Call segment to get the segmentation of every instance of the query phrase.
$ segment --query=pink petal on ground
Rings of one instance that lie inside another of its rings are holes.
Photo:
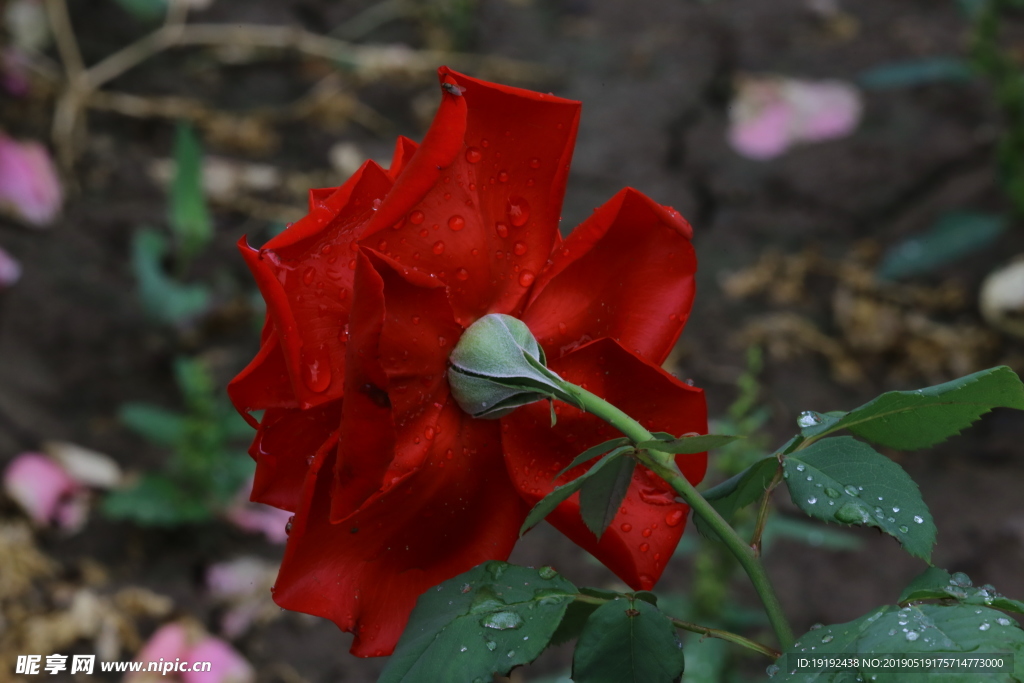
[[[4,250],[0,247],[0,290],[9,287],[16,283],[21,278],[22,270],[20,263],[11,256]]]
[[[785,96],[795,112],[793,138],[800,141],[813,142],[846,136],[854,130],[859,123],[863,107],[859,91],[852,85],[839,81],[786,81]]]
[[[211,662],[210,671],[190,671],[180,674],[184,683],[252,683],[255,679],[255,671],[248,661],[232,647],[224,641],[209,635],[189,649],[186,656],[191,663],[202,662]]]
[[[729,108],[730,122],[728,137],[729,143],[738,154],[755,159],[769,159],[782,154],[790,145],[793,114],[791,108],[784,98],[781,80],[774,78],[752,78],[744,77],[737,81],[736,96]]]
[[[63,201],[60,181],[55,167],[46,149],[37,142],[19,143],[0,133],[0,206],[5,206],[16,216],[31,224],[41,226],[51,223],[56,217]]]
[[[271,543],[284,543],[287,539],[286,526],[293,513],[269,506],[248,501],[254,481],[250,478],[248,482],[240,489],[233,503],[225,512],[225,518],[236,526],[247,531],[263,533]]]
[[[8,496],[20,505],[35,522],[44,525],[56,524],[64,528],[72,528],[83,523],[86,510],[82,509],[86,490],[79,484],[56,462],[41,453],[24,453],[15,458],[7,467],[4,474],[4,489]]]
[[[234,599],[243,598],[266,591],[273,585],[277,572],[277,566],[257,557],[241,557],[230,561],[214,564],[207,569],[206,584],[212,596],[223,599]]]
[[[133,661],[143,662],[143,669],[148,662],[159,662],[161,658],[165,661],[174,661],[178,658],[184,659],[190,654],[188,645],[189,633],[185,626],[175,621],[159,628],[139,651]],[[122,678],[123,683],[130,683],[150,680],[154,674],[144,672],[138,673],[129,673]]]

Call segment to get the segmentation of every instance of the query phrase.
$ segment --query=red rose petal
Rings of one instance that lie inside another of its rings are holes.
[[[389,176],[394,180],[399,176],[414,154],[418,147],[417,143],[405,136],[399,136],[396,142],[396,146],[393,155],[391,164],[388,171]]]
[[[256,428],[257,422],[248,414],[254,410],[261,410],[269,408],[297,408],[298,404],[293,391],[282,351],[275,331],[271,328],[268,335],[263,342],[259,352],[253,359],[228,385],[227,391],[236,409]]]
[[[295,395],[302,406],[314,406],[340,397],[343,393],[344,355],[352,282],[355,266],[355,243],[374,210],[373,204],[388,192],[392,183],[386,172],[373,162],[368,162],[352,178],[327,198],[307,216],[273,239],[259,251],[247,250],[243,253],[268,304],[268,311],[278,332]]]
[[[579,102],[493,84],[441,69],[442,81],[465,89],[458,96],[444,92],[441,107],[427,136],[376,215],[363,244],[380,250],[404,265],[435,275],[446,282],[456,319],[465,326],[489,312],[515,313],[521,306],[532,283],[543,268],[557,235],[561,204],[579,117]]]
[[[562,504],[546,519],[574,542],[590,552],[634,589],[650,589],[661,575],[682,534],[688,506],[674,502],[676,495],[669,485],[640,465],[618,514],[599,541],[580,519],[578,493]],[[680,434],[707,431],[706,407],[702,390],[685,385],[658,368],[633,355],[610,339],[603,339],[580,348],[551,363],[551,368],[564,378],[583,387],[614,404],[629,415],[642,416],[642,423],[650,430]],[[582,465],[553,482],[552,477],[588,447],[622,435],[601,420],[565,404],[557,404],[558,424],[551,429],[548,404],[537,403],[520,408],[502,419],[502,440],[509,472],[521,496],[531,506],[558,486],[584,473],[593,463]],[[707,461],[706,454],[677,456],[677,463],[687,479],[696,484],[703,478]]]
[[[357,634],[351,650],[357,656],[383,656],[392,652],[418,596],[438,584],[485,561],[508,558],[526,510],[510,484],[502,462],[496,423],[473,420],[452,405],[444,413],[446,442],[436,444],[420,468],[397,481],[392,488],[372,498],[341,524],[329,524],[333,449],[321,450],[307,478],[302,507],[296,515],[275,590],[275,601],[282,607],[332,619],[341,629]]]
[[[270,408],[266,410],[255,439],[249,450],[250,455],[258,462],[250,500],[294,512],[298,507],[304,479],[312,458],[319,448],[338,431],[341,418],[341,400],[306,410]]]
[[[421,464],[439,433],[438,416],[450,396],[446,376],[448,355],[463,331],[453,318],[442,284],[370,251],[358,264],[352,329],[360,331],[360,337],[351,339],[347,360],[346,395],[336,487],[333,494],[332,519],[340,519],[351,513],[374,491],[388,486]]]
[[[560,247],[554,251],[551,264],[540,277],[523,317],[544,347],[549,359],[558,357],[587,342],[604,337],[613,338],[629,350],[658,364],[664,361],[682,330],[692,307],[696,261],[691,241],[692,229],[678,213],[659,205],[635,190],[627,188],[621,191],[573,231]]]

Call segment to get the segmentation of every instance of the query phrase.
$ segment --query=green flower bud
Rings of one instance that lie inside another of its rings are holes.
[[[517,407],[541,400],[552,398],[575,402],[563,389],[564,383],[558,376],[547,368],[545,354],[527,326],[521,321],[511,316],[500,314],[489,314],[472,324],[465,332],[451,354],[448,376],[452,394],[462,409],[473,417],[495,419],[509,413]]]

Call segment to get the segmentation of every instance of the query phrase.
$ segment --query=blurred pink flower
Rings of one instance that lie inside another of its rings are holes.
[[[31,86],[28,67],[28,59],[20,49],[13,47],[9,47],[0,51],[0,85],[10,94],[16,97],[22,97],[28,94]]]
[[[20,279],[22,271],[20,263],[11,256],[2,248],[0,248],[0,290],[9,287],[14,284]]]
[[[236,526],[246,531],[263,533],[269,542],[276,543],[284,543],[287,539],[287,525],[293,513],[259,503],[249,502],[254,479],[250,478],[245,485],[239,489],[232,504],[224,513],[227,520]]]
[[[278,564],[256,557],[244,556],[210,566],[207,571],[206,582],[210,595],[216,601],[226,603],[227,607],[221,618],[220,632],[231,640],[245,633],[254,622],[267,622],[280,614],[280,610],[271,599],[272,588],[276,580]]]
[[[3,486],[7,495],[21,506],[33,521],[41,525],[53,525],[69,531],[79,530],[84,524],[88,511],[88,492],[86,488],[70,476],[57,462],[40,453],[23,453],[9,463],[4,473]]]
[[[141,683],[155,679],[175,681],[183,683],[252,683],[255,679],[255,673],[248,661],[227,643],[204,632],[197,626],[173,621],[159,628],[139,651],[134,661],[142,662],[144,670],[150,662],[173,662],[179,660],[190,665],[200,662],[210,662],[210,671],[200,672],[148,672],[128,673],[122,680],[126,683]]]
[[[768,159],[778,156],[795,144],[818,141],[842,137],[852,132],[859,123],[863,107],[859,91],[852,85],[839,81],[806,81],[773,76],[769,77],[744,77],[739,80],[735,97],[730,108],[729,144],[741,155],[756,159]]]
[[[52,222],[59,212],[63,199],[59,177],[47,150],[40,144],[32,141],[20,143],[0,133],[0,205],[18,218],[35,225],[42,226]]]

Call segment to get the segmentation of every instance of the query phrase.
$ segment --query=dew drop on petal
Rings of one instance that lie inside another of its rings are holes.
[[[313,280],[315,276],[315,269],[311,267],[307,267],[303,273],[303,280],[304,284],[308,285],[312,284]]]
[[[640,552],[647,552],[649,549],[649,545],[646,543],[642,543],[639,547]]]
[[[509,179],[509,175],[506,171],[502,171],[498,173],[497,178],[498,182],[503,183],[507,183]]]
[[[409,219],[410,223],[417,225],[422,224],[425,219],[425,215],[423,211],[417,209],[413,211],[409,214]]]
[[[641,535],[645,538],[649,538],[652,534],[652,530],[649,528],[645,528],[641,533]]]
[[[508,236],[508,225],[501,222],[497,222],[495,228],[497,233],[500,237],[504,238]]]
[[[434,243],[432,249],[433,253],[439,255],[443,253],[445,249],[445,243],[442,241],[438,241]]]
[[[525,254],[528,249],[527,245],[523,242],[516,242],[513,249],[515,254],[521,256]]]
[[[628,523],[624,523],[620,525],[620,527],[621,531],[627,533],[631,531],[632,529],[632,525]]]
[[[472,164],[478,163],[482,158],[482,153],[479,148],[471,146],[466,149],[465,155],[466,161]]]
[[[518,280],[519,284],[524,287],[531,285],[534,281],[535,277],[532,272],[527,270],[523,270],[520,274]]]
[[[534,158],[530,159],[529,164],[530,168],[535,169],[539,168],[540,166],[540,162],[539,158]]]
[[[456,270],[456,275],[457,279],[462,280],[467,280],[469,276],[468,271],[464,268],[460,268]]]
[[[523,197],[517,196],[510,196],[506,205],[506,210],[510,223],[516,227],[520,227],[526,224],[529,219],[530,209],[528,202]]]
[[[666,524],[671,527],[677,526],[681,523],[685,516],[684,512],[681,510],[677,510],[670,512],[666,515],[665,520]]]
[[[448,223],[449,228],[454,231],[461,231],[465,226],[465,221],[463,217],[459,215],[454,215],[449,218]]]
[[[328,354],[324,346],[316,350],[303,350],[301,356],[303,381],[309,390],[316,393],[321,393],[327,390],[331,382],[331,372]]]

